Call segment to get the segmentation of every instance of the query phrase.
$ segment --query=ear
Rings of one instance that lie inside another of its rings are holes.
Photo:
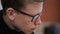
[[[13,8],[9,8],[6,10],[6,14],[10,20],[14,20],[16,15],[14,9]]]

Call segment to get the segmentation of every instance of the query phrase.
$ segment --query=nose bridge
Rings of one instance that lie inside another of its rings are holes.
[[[38,19],[35,21],[35,25],[40,25],[41,24],[41,20],[39,16]]]

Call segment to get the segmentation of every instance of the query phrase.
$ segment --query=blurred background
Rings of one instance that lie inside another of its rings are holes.
[[[41,17],[42,21],[47,22],[60,22],[60,0],[46,0],[46,2],[44,4],[44,8],[43,13]]]
[[[46,0],[44,4],[43,14],[42,14],[41,18],[42,22],[41,25],[38,26],[35,31],[35,34],[60,34],[60,0]]]

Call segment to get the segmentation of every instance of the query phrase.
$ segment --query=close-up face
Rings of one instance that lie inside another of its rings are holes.
[[[25,13],[30,14],[28,15],[25,14],[25,15],[22,13],[16,14],[15,20],[14,21],[14,25],[20,29],[22,31],[26,33],[31,33],[36,27],[38,25],[41,23],[40,17],[42,10],[43,6],[43,2],[39,3],[37,3],[27,4],[25,9],[20,11],[23,11]],[[31,16],[30,17],[30,15],[31,15]],[[32,18],[32,16],[33,16],[33,17]]]
[[[9,16],[10,19],[11,20],[14,22],[12,23],[14,27],[16,27],[17,29],[23,31],[24,33],[32,33],[36,27],[37,25],[40,25],[41,22],[40,17],[41,16],[42,10],[43,9],[43,2],[40,2],[40,3],[34,2],[34,3],[29,3],[25,5],[25,8],[20,10],[20,9],[15,9],[13,10],[13,13],[11,9],[8,9],[7,14]],[[16,11],[15,13],[14,11]],[[9,14],[11,14],[9,15]],[[12,14],[13,14],[13,15]],[[12,15],[12,16],[11,16]]]

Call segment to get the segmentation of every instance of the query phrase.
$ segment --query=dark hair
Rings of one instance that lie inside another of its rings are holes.
[[[18,8],[22,9],[20,8],[24,8],[26,1],[26,0],[1,0],[3,8],[3,10],[7,9],[5,8],[9,8],[9,7],[18,9]],[[29,1],[33,2],[31,1],[36,2],[44,2],[44,0],[27,0],[27,1],[31,2]],[[5,12],[6,11],[4,11],[4,12]]]

